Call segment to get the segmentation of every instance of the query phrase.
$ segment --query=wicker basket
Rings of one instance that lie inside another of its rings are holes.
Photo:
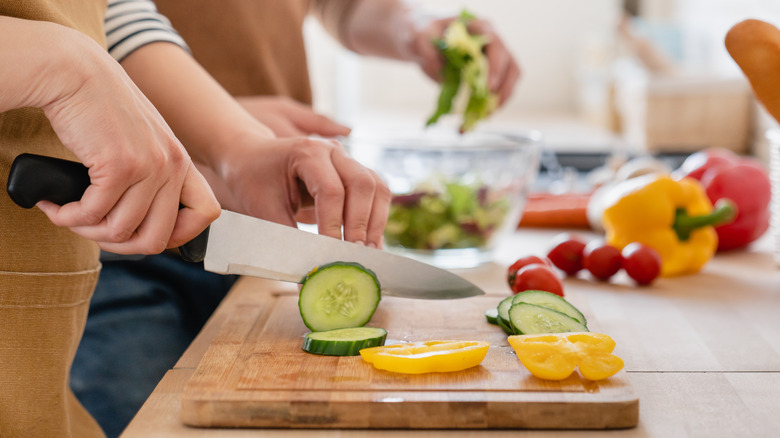
[[[632,93],[624,97],[623,108],[634,107],[629,111],[619,111],[623,133],[628,135],[627,139],[634,148],[653,153],[689,153],[708,147],[722,147],[741,153],[748,152],[751,138],[752,100],[748,83],[741,79],[713,79],[701,77],[670,78],[650,78],[639,87],[634,86]]]

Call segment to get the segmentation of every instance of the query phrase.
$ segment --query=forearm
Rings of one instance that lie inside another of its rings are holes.
[[[64,26],[0,17],[0,84],[0,112],[24,106],[42,108],[59,139],[89,170],[90,184],[79,201],[60,206],[43,200],[36,205],[55,225],[65,227],[85,238],[96,241],[102,249],[123,254],[154,254],[189,241],[219,215],[219,207],[205,181],[197,172],[185,152],[160,115],[105,50],[86,36]]]
[[[423,23],[431,18],[417,8],[413,8],[404,0],[354,0],[350,13],[344,18],[343,27],[340,33],[344,44],[352,50],[360,54],[407,61],[415,61],[417,54],[413,51],[412,41],[415,34]]]
[[[127,73],[158,109],[174,132],[187,149],[194,161],[204,164],[219,173],[223,166],[225,146],[236,144],[238,139],[254,136],[261,138],[273,137],[272,132],[246,112],[187,52],[178,46],[164,42],[146,45],[126,57],[121,64]]]
[[[0,16],[0,58],[0,99],[0,112],[22,107],[45,108],[53,102],[64,98],[75,91],[86,78],[85,60],[95,51],[99,50],[99,46],[85,36],[75,31],[56,24]],[[82,50],[74,50],[75,46]]]

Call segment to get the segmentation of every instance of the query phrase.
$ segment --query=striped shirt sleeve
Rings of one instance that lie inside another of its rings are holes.
[[[112,57],[118,61],[122,61],[125,57],[141,47],[154,42],[170,42],[190,51],[185,42],[172,26],[169,20],[157,11],[153,0],[109,0],[105,20],[105,27],[108,49]]]

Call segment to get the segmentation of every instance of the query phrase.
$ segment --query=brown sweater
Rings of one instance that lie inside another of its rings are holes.
[[[95,243],[81,238],[64,228],[55,227],[38,208],[26,210],[14,205],[3,188],[0,192],[0,334],[0,437],[98,437],[103,435],[98,425],[80,405],[70,390],[68,377],[71,364],[86,321],[89,300],[99,273],[98,249]],[[5,187],[11,162],[18,153],[29,152],[72,159],[72,154],[62,146],[42,112],[38,109],[25,108],[0,113],[0,183]],[[104,45],[103,18],[106,5],[105,0],[0,0],[0,15],[33,20],[50,21],[80,30]]]
[[[341,39],[344,22],[356,0],[214,0],[156,0],[158,10],[170,19],[175,29],[180,33],[191,49],[194,57],[202,65],[234,96],[259,95],[285,95],[305,103],[311,103],[312,97],[302,30],[303,21],[309,11],[316,15],[331,34]]]

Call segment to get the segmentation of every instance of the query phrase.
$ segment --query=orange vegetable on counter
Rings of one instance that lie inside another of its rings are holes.
[[[591,193],[568,193],[562,194],[540,193],[531,193],[528,198],[518,227],[563,228],[577,228],[586,229],[590,227],[587,215],[587,208]]]
[[[435,372],[450,372],[459,371],[479,365],[487,354],[489,343],[480,341],[423,341],[418,342],[368,348],[360,350],[360,354],[365,361],[373,364],[375,368],[405,374],[419,374]]]
[[[613,375],[622,369],[624,365],[623,360],[612,353],[616,343],[608,335],[590,332],[570,333],[509,336],[508,341],[515,351],[522,364],[536,377],[548,380],[562,380],[570,376],[577,367],[585,379],[596,381],[605,379]]]

